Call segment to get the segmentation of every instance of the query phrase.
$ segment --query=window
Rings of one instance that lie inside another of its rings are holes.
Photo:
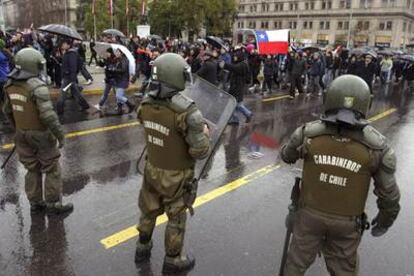
[[[410,8],[411,4],[411,0],[407,0],[406,3],[407,8]]]
[[[289,22],[288,25],[289,29],[296,29],[297,27],[297,22],[295,21],[293,22]]]
[[[331,9],[332,7],[332,1],[322,1],[322,5],[321,9]]]
[[[282,21],[275,21],[274,24],[274,28],[277,29],[282,29]]]
[[[303,28],[306,29],[308,28],[308,23],[309,22],[305,21],[303,23]]]
[[[411,32],[412,30],[412,23],[409,23],[408,26],[408,32]]]
[[[240,5],[239,10],[241,12],[245,12],[245,5]]]
[[[309,29],[312,29],[313,27],[313,22],[311,22],[313,21],[309,22]]]
[[[358,30],[362,30],[363,28],[363,22],[362,21],[358,21],[357,24],[357,28]]]
[[[309,10],[309,3],[305,3],[305,10]]]
[[[365,30],[369,30],[370,25],[369,21],[365,21],[364,24],[363,30],[364,29]]]
[[[386,24],[386,30],[392,30],[392,21],[387,21]]]
[[[349,29],[349,23],[350,22],[346,21],[344,23],[344,29],[347,30]]]
[[[297,10],[298,8],[298,3],[290,3],[289,7],[291,11],[292,10]]]
[[[338,30],[342,30],[343,28],[343,22],[341,21],[340,20],[337,24],[337,28]]]
[[[268,29],[269,26],[268,21],[262,21],[261,24],[261,29]]]
[[[313,10],[314,10],[315,4],[314,6],[314,2],[311,2],[310,5],[310,9]]]
[[[283,3],[276,3],[274,7],[274,11],[283,11]]]
[[[343,8],[349,9],[351,6],[351,0],[341,0],[340,3],[340,8],[342,8],[345,9]]]
[[[387,7],[388,5],[388,0],[381,0],[382,7]]]
[[[321,30],[325,28],[325,22],[324,21],[320,21],[319,25],[319,29],[321,29]]]
[[[325,23],[325,29],[328,30],[330,29],[330,23],[331,22],[327,21]]]
[[[379,30],[384,30],[385,28],[385,23],[384,22],[380,22],[379,25]]]
[[[253,22],[249,22],[248,26],[249,24],[249,28],[254,29],[256,28],[256,23],[254,20]]]
[[[402,31],[405,32],[406,32],[407,27],[407,23],[405,22],[404,21]]]

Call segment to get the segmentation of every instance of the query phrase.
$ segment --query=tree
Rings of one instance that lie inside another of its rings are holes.
[[[188,31],[190,35],[198,34],[203,27],[207,29],[208,34],[213,35],[227,35],[231,32],[231,28],[237,11],[237,4],[235,0],[157,0],[149,4],[149,21],[151,26],[152,32],[165,36],[171,35],[180,37],[181,31]]]

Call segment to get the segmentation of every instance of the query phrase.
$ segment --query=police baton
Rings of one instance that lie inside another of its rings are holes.
[[[3,170],[11,158],[15,152],[16,148],[16,146],[14,146],[12,150],[7,157],[0,168],[2,170]]]
[[[283,276],[284,274],[284,268],[286,264],[288,250],[292,234],[293,234],[293,228],[294,218],[298,209],[299,202],[300,190],[301,179],[300,177],[296,177],[295,179],[295,183],[292,189],[291,196],[291,203],[288,208],[289,212],[286,218],[286,226],[287,228],[286,233],[283,250],[283,253],[280,266],[279,275],[279,276]]]

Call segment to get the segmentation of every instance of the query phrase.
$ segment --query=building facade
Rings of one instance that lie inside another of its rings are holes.
[[[67,25],[73,27],[78,27],[78,15],[79,0],[3,0],[3,4],[5,23],[6,29],[20,29],[29,28],[33,24],[34,28],[53,23]]]
[[[300,43],[326,45],[343,45],[351,47],[364,46],[403,48],[414,38],[414,0],[302,0],[298,1],[292,0],[240,0],[238,17],[234,25],[235,32],[242,29],[268,30],[273,29],[291,29],[291,41],[295,41]]]

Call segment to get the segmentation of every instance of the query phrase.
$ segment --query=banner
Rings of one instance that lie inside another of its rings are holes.
[[[113,15],[113,0],[109,0],[108,9],[109,15]]]
[[[142,17],[143,16],[145,15],[146,3],[145,2],[147,1],[143,0],[142,0],[141,13]]]
[[[96,0],[93,0],[92,3],[92,14],[95,15],[96,13],[96,5],[95,7],[96,3]]]

